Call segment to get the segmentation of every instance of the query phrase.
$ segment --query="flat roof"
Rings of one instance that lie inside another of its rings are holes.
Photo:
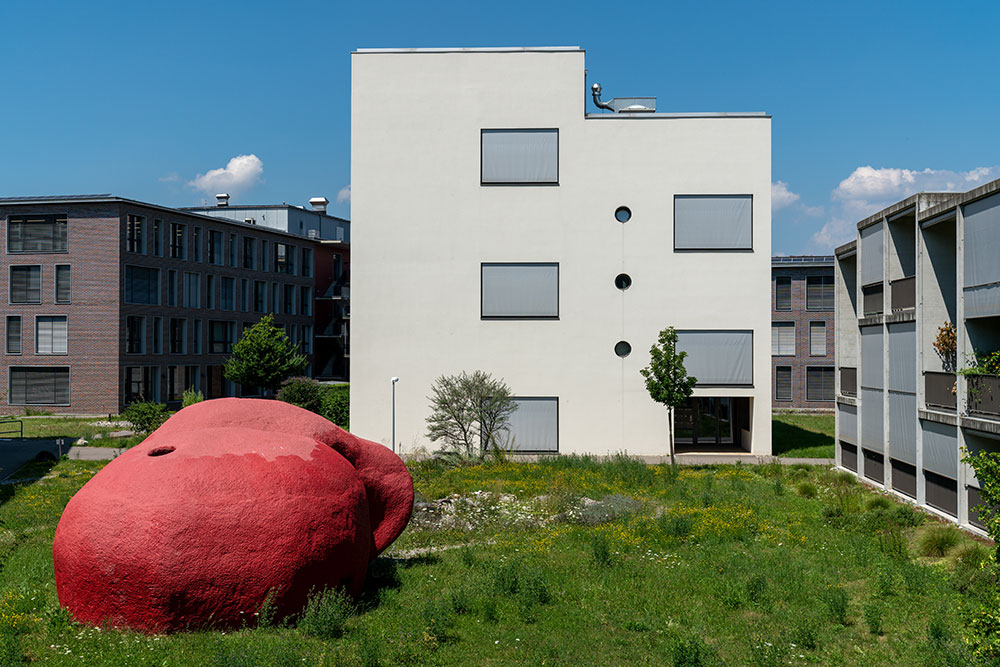
[[[766,112],[689,112],[661,113],[635,112],[633,113],[586,113],[584,117],[588,120],[594,119],[639,120],[652,118],[669,119],[712,118],[765,118],[770,119],[772,116]]]
[[[426,47],[404,48],[359,48],[352,52],[357,54],[374,53],[503,53],[526,52],[581,52],[585,50],[578,46],[539,46],[535,47]]]
[[[835,259],[833,255],[803,255],[799,256],[772,256],[772,267],[790,268],[803,265],[820,266],[828,266],[832,267]]]
[[[350,220],[331,215],[325,212],[310,209],[300,206],[288,204],[265,204],[261,205],[239,204],[233,204],[224,206],[216,206],[209,205],[193,207],[180,207],[176,210],[185,211],[196,211],[233,210],[259,210],[264,209],[268,210],[289,209],[318,215],[345,223],[350,224]]]

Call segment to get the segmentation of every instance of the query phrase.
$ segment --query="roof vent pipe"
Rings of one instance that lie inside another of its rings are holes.
[[[593,100],[596,107],[612,111],[616,111],[610,104],[601,101],[600,97],[602,89],[601,85],[598,83],[593,83],[592,88]]]
[[[313,211],[322,213],[326,213],[327,207],[329,200],[324,197],[312,197],[309,201]]]
[[[217,206],[224,207],[228,206],[230,195],[227,193],[220,193],[216,195],[217,201]]]

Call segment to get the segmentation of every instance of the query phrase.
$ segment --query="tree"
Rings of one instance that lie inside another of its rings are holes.
[[[678,336],[674,327],[668,327],[659,333],[658,342],[650,347],[650,365],[639,371],[645,379],[646,388],[653,400],[666,406],[668,410],[668,433],[670,462],[674,465],[674,454],[673,413],[675,408],[681,405],[692,395],[697,379],[688,375],[683,362],[688,353],[676,350]]]
[[[476,370],[471,374],[464,372],[458,375],[441,376],[433,382],[430,400],[431,414],[427,419],[429,439],[434,442],[441,441],[446,452],[464,459],[478,459],[489,449],[499,450],[506,446],[510,416],[517,407],[507,384],[501,379],[495,379],[488,373]]]
[[[273,324],[273,314],[268,314],[261,318],[256,324],[244,331],[239,341],[234,345],[232,354],[224,365],[224,375],[226,379],[240,384],[265,388],[275,392],[285,378],[303,373],[307,363],[306,357],[298,352],[298,348],[290,342],[285,332]]]
[[[972,467],[981,487],[980,494],[979,517],[985,526],[987,534],[994,540],[996,559],[1000,563],[1000,453],[985,450],[975,453],[963,448],[963,455],[962,461]]]

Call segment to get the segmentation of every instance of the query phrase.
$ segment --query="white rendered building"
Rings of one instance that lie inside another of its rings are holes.
[[[770,117],[762,113],[656,113],[652,98],[612,99],[603,112],[591,104],[581,48],[365,49],[352,53],[352,431],[389,445],[393,426],[392,377],[397,376],[394,411],[397,447],[432,447],[426,436],[427,398],[437,376],[481,369],[505,380],[520,401],[511,425],[516,449],[525,452],[667,454],[667,410],[650,399],[640,373],[661,328],[678,328],[690,373],[700,379],[693,402],[676,416],[679,449],[771,453],[770,412]]]

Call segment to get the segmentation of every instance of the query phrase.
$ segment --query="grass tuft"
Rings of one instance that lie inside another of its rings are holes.
[[[927,527],[918,538],[917,543],[918,552],[923,556],[930,557],[944,557],[961,542],[961,535],[957,528],[947,525],[936,524]]]

